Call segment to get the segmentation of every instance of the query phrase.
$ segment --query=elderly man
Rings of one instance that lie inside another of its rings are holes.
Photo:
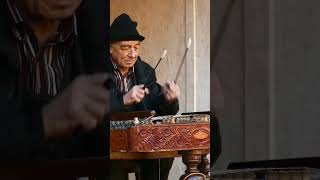
[[[115,19],[110,28],[110,57],[107,61],[108,65],[106,70],[113,75],[116,82],[111,91],[112,95],[111,108],[112,111],[130,111],[155,110],[157,115],[172,115],[177,113],[179,108],[178,99],[177,99],[180,93],[179,87],[173,82],[169,81],[163,86],[156,83],[156,77],[153,72],[153,68],[145,62],[139,57],[139,52],[141,47],[141,43],[145,38],[139,34],[136,28],[137,24],[126,14],[122,14]],[[124,168],[137,167],[141,170],[140,176],[142,180],[150,180],[159,178],[159,160],[146,160],[142,161],[111,161],[111,179],[125,179]],[[172,165],[173,159],[162,159],[160,162],[160,176],[162,180],[167,179],[170,169]]]
[[[107,152],[107,136],[101,122],[109,107],[109,97],[108,92],[104,86],[107,76],[105,72],[106,65],[102,55],[107,53],[101,49],[105,46],[96,38],[85,38],[94,36],[88,33],[90,29],[82,29],[87,25],[79,24],[89,20],[84,17],[89,13],[84,11],[88,6],[89,1],[83,2],[79,0],[0,0],[0,79],[1,83],[0,92],[0,137],[1,141],[0,150],[0,160],[15,160],[55,159],[84,156],[102,155]],[[94,18],[92,28],[103,28],[101,20],[98,24]],[[102,14],[103,9],[98,9],[101,3],[96,10],[91,11],[91,15],[98,11]],[[103,34],[98,34],[100,39],[104,39]],[[95,52],[91,52],[90,46],[95,48]],[[101,23],[101,27],[94,26]]]

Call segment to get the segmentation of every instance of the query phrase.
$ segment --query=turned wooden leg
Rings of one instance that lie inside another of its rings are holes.
[[[209,177],[209,160],[207,158],[207,154],[203,154],[202,156],[201,154],[201,161],[199,165],[198,164],[198,168],[202,174],[203,173],[206,177]]]
[[[196,150],[193,150],[189,151],[181,151],[180,153],[182,156],[182,160],[185,165],[186,165],[186,169],[185,174],[180,177],[180,180],[188,180],[192,178],[198,177],[200,178],[196,178],[200,180],[205,180],[205,175],[204,175],[199,171],[198,166],[200,164],[201,160],[201,151]]]

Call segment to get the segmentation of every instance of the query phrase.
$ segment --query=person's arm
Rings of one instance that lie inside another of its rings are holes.
[[[102,86],[107,77],[105,74],[97,74],[77,77],[72,83],[57,96],[44,106],[32,103],[33,101],[20,93],[13,77],[13,73],[1,67],[0,76],[0,80],[3,84],[0,88],[0,114],[1,118],[0,131],[0,159],[9,160],[17,160],[32,159],[39,154],[38,150],[48,141],[60,139],[74,135],[78,133],[83,133],[90,132],[96,129],[101,122],[104,115],[108,112],[110,99],[107,90]]]
[[[19,99],[16,95],[16,89],[15,87],[16,83],[15,79],[16,71],[9,59],[8,50],[11,54],[11,48],[17,47],[10,40],[11,34],[11,30],[8,26],[9,24],[8,17],[6,13],[6,5],[5,1],[0,1],[0,18],[1,26],[0,30],[1,34],[0,49],[0,121],[0,162],[4,162],[21,161],[29,159],[36,147],[38,145],[42,143],[44,138],[40,111],[30,112],[25,112],[20,108]],[[13,52],[12,52],[12,54],[18,54]]]
[[[106,63],[108,48],[105,46],[108,41],[108,35],[109,19],[107,14],[109,14],[109,3],[103,0],[101,1],[88,1],[82,1],[82,4],[80,8],[77,12],[78,26],[78,32],[81,49],[81,55],[84,60],[84,68],[87,73],[106,72]],[[86,133],[80,135],[74,138],[76,142],[76,146],[73,149],[77,152],[73,153],[76,156],[80,156],[84,157],[89,156],[102,156],[107,155],[109,151],[108,147],[109,135],[109,126],[108,119],[104,118],[101,124],[93,131]],[[112,106],[117,106],[113,95],[110,95],[110,109],[112,109]]]
[[[108,19],[109,10],[107,1],[103,0],[94,1],[90,0],[85,0],[87,1],[82,1],[81,7],[77,10],[78,28],[78,33],[80,40],[80,45],[82,49],[82,54],[85,61],[84,64],[87,72],[106,72],[106,61],[109,49],[106,45],[109,41],[108,42],[109,35],[108,37],[109,17]]]
[[[119,93],[115,92],[112,92],[111,95],[111,100],[110,104],[111,108],[110,107],[110,112],[121,112],[125,110],[124,100],[123,99],[123,95]]]
[[[40,109],[33,109],[34,111],[27,110],[24,106],[21,97],[17,94],[17,90],[15,81],[14,74],[10,68],[1,68],[0,75],[0,80],[1,84],[0,89],[0,140],[0,159],[5,160],[27,160],[31,158],[35,150],[41,146],[45,142],[45,138],[43,128],[42,117]]]

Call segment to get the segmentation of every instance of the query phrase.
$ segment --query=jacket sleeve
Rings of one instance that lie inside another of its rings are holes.
[[[86,0],[82,2],[81,7],[79,8],[77,13],[78,27],[78,33],[80,42],[81,50],[81,54],[83,58],[84,62],[85,72],[89,73],[106,72],[106,62],[107,52],[108,48],[106,46],[108,39],[108,33],[109,19],[107,15],[109,10],[107,1],[94,1]],[[86,133],[82,133],[79,137],[74,137],[78,141],[79,146],[71,148],[76,149],[82,153],[78,156],[102,156],[106,155],[109,151],[108,147],[109,143],[108,142],[109,138],[108,127],[104,126],[109,123],[105,123],[97,127],[97,129],[91,132]],[[114,100],[111,100],[111,107],[114,102]],[[75,152],[72,154],[76,154],[79,152]],[[106,122],[107,120],[103,121]]]
[[[0,87],[0,114],[1,118],[0,123],[1,123],[0,128],[0,159],[5,160],[18,160],[16,161],[26,160],[30,159],[34,155],[36,150],[40,148],[45,142],[42,119],[41,110],[39,109],[32,109],[32,111],[23,109],[21,105],[21,101],[19,97],[15,95],[16,90],[15,81],[12,75],[12,70],[2,67],[0,73],[0,80],[2,84]]]
[[[108,37],[109,17],[108,19],[109,10],[107,1],[103,0],[104,1],[93,1],[87,0],[82,2],[82,4],[77,13],[78,25],[78,34],[80,39],[80,43],[82,48],[82,54],[85,61],[84,63],[87,72],[91,73],[98,72],[106,72],[106,60],[108,52],[109,51],[107,46],[108,42]]]
[[[110,101],[111,105],[110,112],[120,112],[124,111],[125,107],[123,101],[123,95],[115,92],[111,92],[111,103]]]

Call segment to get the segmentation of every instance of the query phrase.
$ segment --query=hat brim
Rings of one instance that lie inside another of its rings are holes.
[[[138,41],[142,41],[146,38],[140,35],[128,35],[126,36],[110,36],[110,40],[111,42],[120,41],[132,41],[136,40]]]

